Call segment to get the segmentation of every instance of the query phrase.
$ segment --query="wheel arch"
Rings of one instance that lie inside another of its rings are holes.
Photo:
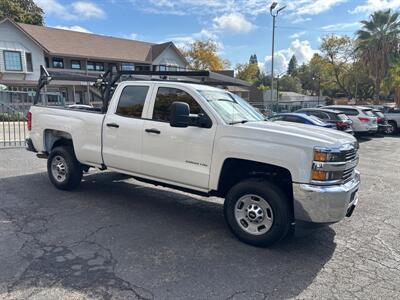
[[[51,129],[46,129],[43,136],[44,140],[44,146],[45,152],[50,153],[53,148],[60,146],[71,146],[73,149],[73,140],[71,135],[67,132]]]
[[[292,180],[291,172],[286,168],[275,165],[242,159],[232,158],[226,158],[223,163],[218,182],[218,189],[215,193],[219,196],[224,197],[231,187],[243,180],[251,178],[261,178],[269,181],[279,186],[289,199],[293,199]]]

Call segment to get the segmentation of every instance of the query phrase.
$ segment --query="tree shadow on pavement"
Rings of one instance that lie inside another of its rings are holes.
[[[332,256],[336,246],[334,240],[335,232],[329,227],[309,232],[304,235],[287,238],[273,247],[265,249],[253,247],[240,242],[229,231],[223,218],[222,205],[218,203],[199,201],[199,197],[141,184],[127,177],[113,173],[100,173],[88,175],[78,190],[71,192],[57,191],[49,182],[45,173],[0,179],[1,202],[0,215],[6,226],[0,227],[0,261],[7,272],[0,273],[0,298],[28,298],[34,296],[41,298],[82,297],[133,299],[169,298],[174,299],[244,299],[289,298],[295,297],[305,290]]]

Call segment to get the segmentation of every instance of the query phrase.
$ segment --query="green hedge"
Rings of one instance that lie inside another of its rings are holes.
[[[0,113],[0,122],[5,121],[14,121],[12,122],[19,121],[25,121],[25,114],[21,112],[6,113],[6,112],[4,113]]]

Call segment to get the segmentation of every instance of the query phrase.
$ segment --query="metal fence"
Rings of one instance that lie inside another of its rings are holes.
[[[26,125],[26,114],[33,102],[34,94],[30,92],[4,91],[0,91],[0,148],[17,147],[24,147],[27,130]]]

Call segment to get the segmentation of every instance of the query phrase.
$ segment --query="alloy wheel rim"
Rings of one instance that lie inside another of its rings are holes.
[[[237,202],[235,206],[235,211],[234,213],[236,221],[243,231],[252,235],[260,235],[264,234],[269,231],[272,226],[274,219],[273,211],[271,207],[265,199],[259,196],[252,194],[248,194],[241,197]]]
[[[64,158],[58,155],[57,155],[52,159],[51,166],[51,170],[53,177],[57,182],[61,183],[65,181],[67,176],[68,170],[66,162]]]
[[[387,133],[392,134],[394,130],[393,124],[392,126],[390,123],[387,129]]]

